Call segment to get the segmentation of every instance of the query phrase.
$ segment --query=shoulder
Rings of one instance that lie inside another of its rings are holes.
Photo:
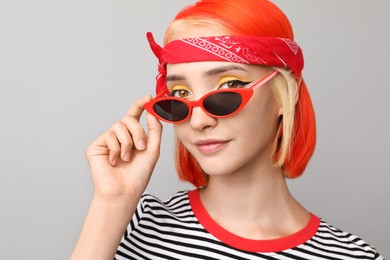
[[[144,193],[141,198],[141,202],[145,204],[152,204],[154,203],[164,205],[169,207],[170,206],[184,200],[188,200],[188,191],[178,191],[167,199],[166,200],[162,200],[156,196],[151,193],[147,192]]]
[[[329,253],[333,253],[339,255],[343,255],[347,259],[353,259],[357,258],[364,259],[383,259],[374,247],[369,244],[359,237],[350,233],[343,231],[321,219],[320,225],[315,236],[313,236],[309,243],[312,246]]]
[[[177,214],[184,210],[191,210],[191,209],[188,197],[188,191],[179,191],[167,199],[166,200],[162,200],[152,194],[148,193],[143,194],[140,201],[141,206],[143,212],[159,212],[164,211],[169,212],[172,214]]]

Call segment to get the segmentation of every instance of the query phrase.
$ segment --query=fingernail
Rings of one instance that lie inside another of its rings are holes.
[[[142,140],[138,140],[137,144],[137,148],[140,150],[144,150],[145,148],[145,144],[144,140],[140,139]]]
[[[129,161],[130,159],[130,153],[128,152],[127,151],[124,155],[124,161]]]
[[[114,167],[116,164],[116,160],[117,162],[116,158],[112,158],[111,161],[111,163]]]

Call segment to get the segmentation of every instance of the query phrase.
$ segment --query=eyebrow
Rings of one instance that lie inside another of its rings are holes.
[[[166,78],[167,83],[169,81],[177,81],[184,80],[186,79],[182,76],[176,75],[168,75]]]
[[[245,73],[249,73],[249,71],[244,68],[240,66],[234,65],[228,65],[226,66],[218,67],[205,72],[204,75],[205,76],[207,77],[216,75],[221,74],[226,72],[231,71],[237,70],[247,72]]]
[[[244,68],[240,66],[234,65],[226,65],[228,66],[223,66],[219,67],[209,70],[204,73],[204,77],[208,77],[224,73],[230,71],[238,70],[241,71],[248,73],[250,72]],[[169,81],[176,81],[185,80],[185,77],[178,75],[168,75],[166,79],[167,83]]]

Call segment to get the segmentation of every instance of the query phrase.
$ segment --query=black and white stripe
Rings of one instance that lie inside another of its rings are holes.
[[[266,253],[260,252],[256,253],[243,251],[224,244],[204,229],[195,216],[191,208],[187,193],[183,191],[176,194],[164,202],[149,194],[143,195],[135,213],[125,233],[117,251],[115,259],[176,259],[180,260],[191,259],[309,259],[338,259],[342,260],[355,259],[384,259],[375,249],[359,238],[351,234],[341,231],[322,220],[316,233],[311,239],[300,245],[280,252]]]

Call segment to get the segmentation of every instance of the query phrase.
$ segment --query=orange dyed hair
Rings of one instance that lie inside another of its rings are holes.
[[[180,24],[189,25],[201,25],[208,26],[227,31],[232,35],[279,37],[288,38],[294,41],[294,35],[290,22],[284,13],[275,5],[267,0],[201,0],[196,3],[185,8],[179,12],[167,30],[165,37],[165,42],[168,42],[175,30]],[[305,82],[302,80],[299,89],[297,102],[295,106],[295,115],[293,119],[293,129],[291,135],[291,143],[288,144],[289,148],[289,154],[282,163],[285,176],[289,178],[295,178],[300,176],[303,172],[314,151],[316,140],[316,131],[314,110],[311,101]],[[208,177],[202,170],[198,163],[181,142],[177,139],[176,156],[176,166],[180,180],[191,182],[194,186],[199,187],[207,185]],[[280,154],[276,150],[275,161]]]

